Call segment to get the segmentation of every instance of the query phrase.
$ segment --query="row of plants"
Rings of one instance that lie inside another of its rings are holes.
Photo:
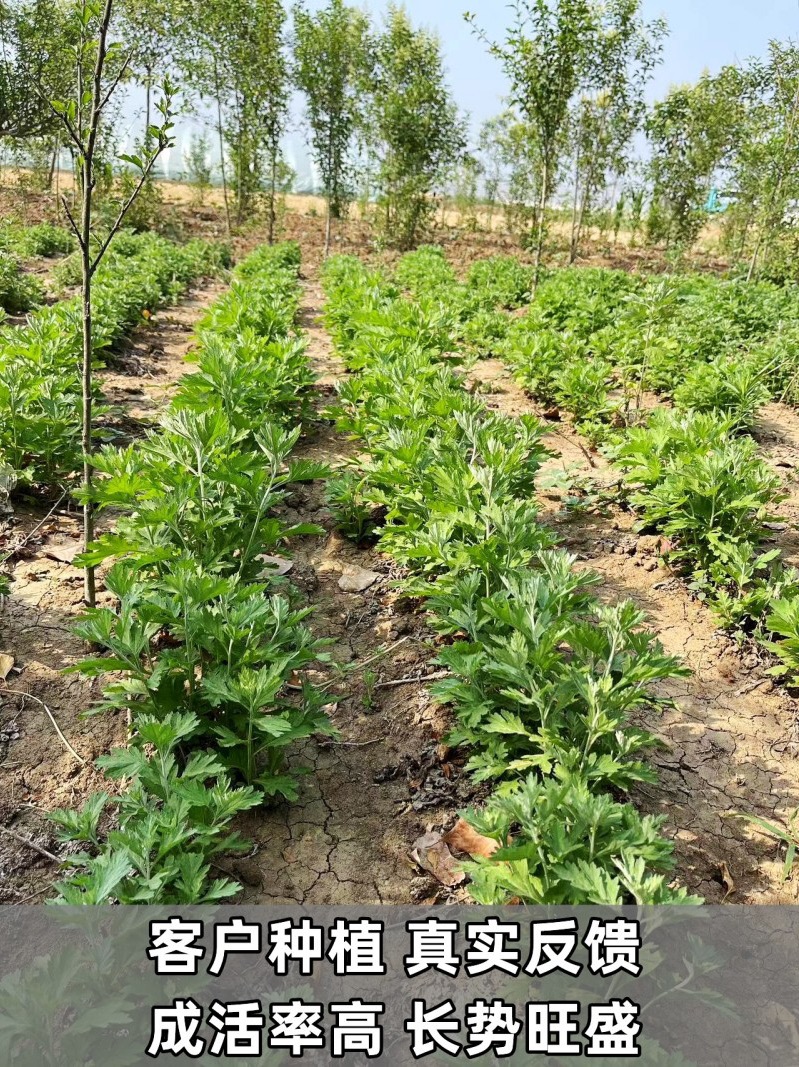
[[[549,273],[531,298],[533,269],[510,256],[496,256],[473,264],[462,283],[440,248],[427,247],[402,258],[396,272],[397,283],[425,305],[446,304],[453,317],[453,341],[465,341],[477,356],[498,355],[511,363],[524,386],[542,403],[567,413],[594,444],[604,443],[618,428],[638,422],[646,414],[645,393],[662,395],[681,410],[725,412],[741,430],[751,427],[760,407],[774,396],[786,400],[799,395],[798,345],[799,299],[792,289],[767,283],[743,283],[702,275],[648,277],[599,268],[575,268]],[[506,311],[525,307],[523,316],[507,316]]]
[[[275,555],[290,538],[322,532],[317,526],[287,524],[275,511],[294,485],[326,475],[320,464],[289,458],[301,429],[286,427],[301,415],[311,377],[294,324],[298,290],[299,249],[290,243],[257,251],[236,270],[231,290],[214,304],[198,329],[197,371],[184,379],[159,428],[143,442],[121,451],[107,446],[97,453],[96,506],[122,513],[113,530],[100,536],[83,562],[113,562],[104,582],[117,603],[87,612],[77,633],[103,651],[72,669],[106,681],[99,712],[128,712],[132,721],[129,743],[97,761],[119,792],[93,796],[82,810],[55,813],[63,841],[80,842],[87,850],[68,859],[70,870],[57,887],[57,903],[210,903],[230,897],[241,889],[230,877],[215,877],[214,857],[246,847],[230,826],[236,815],[276,797],[295,798],[300,769],[286,765],[291,745],[313,734],[332,734],[323,693],[303,681],[300,691],[288,687],[311,662],[324,660],[326,643],[313,637],[293,590],[273,567]]]
[[[46,222],[30,225],[23,225],[7,221],[0,224],[0,250],[25,259],[44,257],[49,258],[69,253],[74,250],[75,242],[73,235],[66,229]]]
[[[38,277],[24,270],[19,261],[39,257],[50,257],[71,252],[75,242],[67,231],[46,222],[29,227],[7,223],[0,224],[0,310],[11,315],[18,315],[40,306],[45,300],[44,286]]]
[[[30,314],[25,325],[0,329],[0,466],[13,471],[19,484],[26,486],[60,486],[69,482],[81,464],[81,310],[79,297],[70,297]],[[228,248],[200,240],[178,245],[155,235],[119,233],[94,279],[92,305],[95,324],[94,349],[98,360],[155,309],[173,303],[193,279],[216,274],[230,263]],[[76,260],[69,256],[54,272],[62,285],[74,281]]]
[[[18,315],[41,305],[44,300],[44,288],[39,278],[25,271],[15,257],[0,250],[0,322],[7,314]]]
[[[780,661],[774,672],[795,678],[799,663],[799,571],[784,565],[779,550],[769,545],[778,516],[774,510],[786,495],[780,478],[760,456],[757,444],[749,434],[763,405],[776,396],[790,395],[797,348],[786,362],[777,353],[799,324],[799,300],[793,290],[764,283],[746,284],[699,276],[652,279],[602,269],[574,269],[554,273],[540,287],[524,318],[509,319],[498,353],[511,364],[524,387],[539,401],[566,410],[591,444],[602,444],[607,456],[620,470],[622,500],[637,512],[640,530],[662,533],[670,566],[686,574],[695,593],[708,602],[724,626],[755,634]],[[482,270],[504,272],[503,261],[486,260]],[[654,392],[664,406],[651,407],[644,394]],[[408,269],[400,264],[400,276],[408,277]]]
[[[614,429],[640,422],[647,414],[646,393],[651,392],[672,402],[679,410],[724,412],[738,429],[750,428],[759,408],[772,396],[788,396],[796,358],[781,367],[776,348],[799,328],[799,302],[793,290],[765,283],[749,284],[696,275],[646,278],[617,271],[575,269],[554,273],[541,285],[526,315],[510,324],[500,353],[511,362],[524,385],[542,402],[563,408],[596,444],[608,439]]]
[[[492,413],[465,388],[449,333],[458,309],[445,309],[425,280],[424,252],[401,263],[395,282],[351,257],[333,257],[324,268],[327,325],[351,373],[341,384],[335,415],[339,428],[359,438],[367,458],[330,482],[330,504],[341,527],[353,537],[376,536],[379,546],[407,568],[406,594],[424,599],[443,646],[437,661],[450,672],[433,692],[457,719],[450,743],[469,747],[468,770],[496,791],[483,809],[466,815],[475,827],[502,846],[491,858],[473,862],[471,892],[477,901],[491,905],[517,899],[533,903],[677,903],[693,899],[666,884],[673,848],[660,834],[660,820],[640,814],[617,796],[653,774],[641,757],[654,738],[631,724],[631,717],[662,702],[654,693],[656,683],[683,673],[677,661],[665,655],[633,604],[602,605],[591,590],[596,578],[578,572],[537,519],[534,484],[546,453],[541,423],[532,418],[511,419]],[[417,284],[431,299],[407,300],[398,290]],[[486,307],[502,303],[503,296],[486,298]]]

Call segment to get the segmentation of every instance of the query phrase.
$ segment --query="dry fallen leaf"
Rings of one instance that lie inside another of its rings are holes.
[[[9,655],[0,653],[0,680],[6,680],[15,663],[14,657]]]
[[[736,884],[733,878],[726,862],[722,861],[719,868],[722,884],[725,890],[725,899],[736,892]]]
[[[466,873],[458,869],[457,862],[450,852],[440,834],[434,832],[423,835],[415,842],[411,856],[420,867],[427,871],[443,884],[447,886],[456,886],[466,881]]]
[[[263,554],[258,557],[265,564],[265,568],[259,577],[266,577],[274,575],[282,576],[288,574],[293,568],[293,562],[284,558]]]
[[[76,541],[70,544],[58,545],[46,545],[44,548],[44,554],[49,558],[61,563],[72,564],[77,556],[81,551],[81,543]]]
[[[489,857],[500,848],[499,842],[481,835],[475,830],[463,819],[459,819],[455,826],[442,838],[450,847],[474,857]]]

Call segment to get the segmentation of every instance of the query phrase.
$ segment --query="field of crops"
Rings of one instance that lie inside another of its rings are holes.
[[[758,55],[742,56],[728,19],[692,84],[669,25],[640,0],[525,0],[466,13],[440,9],[441,35],[396,3],[375,12],[336,0],[253,0],[207,5],[131,0],[7,0],[0,12],[0,903],[402,905],[797,903],[799,833],[799,166],[799,45],[757,28]]]
[[[81,413],[79,267],[67,233],[54,227],[10,227],[4,238],[16,270],[0,335],[0,472],[2,485],[0,651],[3,900],[78,903],[298,902],[303,903],[634,903],[792,901],[793,821],[799,801],[794,692],[799,682],[799,493],[793,480],[799,453],[798,299],[792,287],[684,273],[652,275],[592,266],[536,272],[528,258],[425,246],[396,258],[363,250],[320,260],[310,222],[293,240],[230,251],[225,243],[120,233],[94,278],[94,541],[81,552]],[[82,570],[97,568],[97,607],[85,610]]]

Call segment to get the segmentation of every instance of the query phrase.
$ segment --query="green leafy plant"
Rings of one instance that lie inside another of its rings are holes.
[[[700,898],[689,896],[684,889],[671,889],[664,874],[673,868],[671,847],[659,833],[663,820],[639,815],[631,805],[618,803],[606,794],[596,795],[581,781],[565,774],[563,780],[540,782],[533,777],[493,797],[483,809],[464,813],[467,820],[478,832],[498,842],[500,847],[490,858],[464,864],[471,876],[470,893],[478,904],[494,906],[517,900],[530,905],[559,904],[598,904],[609,906],[632,903],[643,905],[682,905],[702,903]]]
[[[364,484],[364,479],[353,471],[347,471],[342,474],[329,478],[326,484],[326,502],[338,529],[346,536],[357,542],[361,542],[372,533],[377,517],[376,505],[369,499],[369,486]]]
[[[25,273],[14,258],[0,250],[0,306],[5,312],[15,315],[25,312],[43,303],[44,291],[41,283],[37,277]]]
[[[132,785],[112,803],[106,795],[93,796],[80,813],[53,813],[62,840],[93,844],[93,852],[71,856],[67,863],[72,869],[65,880],[57,883],[54,903],[72,905],[120,903],[125,904],[215,904],[236,894],[238,887],[232,880],[213,876],[211,860],[221,853],[246,850],[246,844],[227,828],[236,815],[259,804],[260,794],[252,788],[231,788],[221,762],[210,752],[196,752],[181,766],[176,755],[179,744],[196,732],[198,721],[193,715],[175,713],[159,721],[142,715],[137,724],[136,744],[99,759],[98,763],[111,779],[132,780]],[[118,827],[110,831],[98,851],[98,823],[110,806],[114,808]],[[152,746],[153,756],[146,755],[142,745]]]
[[[434,615],[467,634],[467,640],[456,641],[440,653],[437,662],[449,668],[453,675],[433,688],[438,699],[453,706],[459,723],[451,737],[452,744],[467,743],[476,753],[467,764],[479,780],[521,777],[536,769],[546,777],[566,769],[598,788],[628,788],[634,781],[651,779],[651,772],[634,756],[655,742],[646,732],[632,728],[629,721],[636,710],[661,703],[651,689],[658,682],[684,672],[642,626],[643,616],[631,603],[603,608],[588,592],[595,578],[575,572],[571,557],[555,554],[540,557],[541,574],[506,571],[502,589],[489,597],[480,596],[478,579],[469,576],[429,600]]]
[[[71,252],[74,247],[74,238],[69,231],[49,223],[43,223],[27,226],[15,225],[7,223],[0,228],[0,249],[22,258],[43,257],[52,257]]]
[[[749,814],[738,816],[757,827],[762,832],[785,846],[785,858],[782,873],[782,881],[786,882],[791,877],[796,860],[797,850],[799,846],[799,808],[788,817],[787,828],[775,824],[756,816]]]
[[[20,487],[70,485],[82,463],[81,397],[83,388],[80,375],[81,331],[79,299],[70,299],[32,313],[23,327],[0,329],[0,459],[15,470]],[[142,315],[176,299],[192,279],[220,271],[229,259],[228,249],[197,240],[180,246],[154,235],[136,236],[121,232],[93,279],[93,335],[97,360],[144,319]],[[106,414],[98,387],[94,386],[95,420]],[[62,263],[65,270],[71,270],[69,258]]]
[[[131,746],[99,761],[110,777],[132,782],[114,802],[117,824],[102,841],[97,830],[107,805],[98,798],[84,811],[57,815],[64,833],[93,845],[92,853],[75,858],[73,875],[58,887],[58,903],[211,903],[236,894],[237,884],[210,877],[212,856],[240,845],[225,829],[234,815],[271,797],[295,798],[299,768],[286,765],[289,746],[312,735],[333,733],[322,691],[304,682],[298,694],[292,687],[299,671],[327,658],[326,642],[313,637],[305,622],[309,610],[293,608],[291,589],[269,572],[265,556],[291,537],[321,532],[317,526],[282,522],[275,513],[293,484],[323,476],[325,467],[289,457],[302,428],[286,429],[269,420],[303,407],[302,393],[311,381],[301,345],[295,348],[293,387],[268,388],[264,373],[273,370],[292,344],[298,268],[295,246],[256,253],[259,270],[245,264],[233,289],[208,316],[200,334],[200,374],[185,378],[160,428],[135,448],[98,452],[93,504],[121,511],[116,528],[91,545],[84,562],[116,559],[105,579],[117,605],[88,611],[76,632],[101,652],[70,669],[105,680],[103,699],[95,711],[125,709],[132,715],[134,735]],[[253,381],[239,392],[213,388],[213,382],[231,382],[236,368],[251,368]],[[276,281],[275,314],[263,315],[260,299],[271,280]],[[230,324],[251,316],[240,335]]]
[[[761,407],[771,399],[770,391],[763,380],[760,368],[750,359],[738,358],[698,365],[687,372],[684,382],[674,391],[674,401],[677,408],[699,412],[713,412],[729,418],[734,429],[740,431],[750,430]]]
[[[773,600],[770,604],[770,611],[765,623],[766,632],[777,637],[781,640],[768,642],[766,646],[779,658],[780,664],[772,669],[771,674],[785,678],[790,687],[799,685],[799,590],[795,595]]]
[[[623,470],[632,505],[640,512],[642,526],[662,531],[675,544],[670,558],[685,565],[696,574],[712,575],[714,566],[724,562],[725,554],[739,545],[759,545],[767,536],[766,522],[775,520],[772,510],[783,496],[780,480],[757,455],[757,446],[753,440],[730,437],[731,420],[715,415],[683,415],[662,411],[654,413],[647,428],[632,429],[613,455]]]

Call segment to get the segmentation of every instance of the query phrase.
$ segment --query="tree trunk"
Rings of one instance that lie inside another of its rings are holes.
[[[217,108],[217,130],[220,154],[220,164],[225,212],[227,237],[231,236],[231,223],[225,160],[225,148],[222,121],[222,109],[217,64],[214,60],[215,93]]]
[[[578,203],[580,202],[579,189],[579,178],[580,172],[578,159],[575,165],[574,190],[572,210],[571,233],[569,259],[569,265],[573,264],[577,257],[579,243],[578,228]]]
[[[48,192],[52,192],[54,179],[60,148],[60,137],[56,137],[53,149],[53,152],[50,159],[47,182],[47,188]]]
[[[545,159],[542,169],[542,184],[539,202],[534,269],[533,294],[537,289],[539,283],[545,231],[545,212],[548,199],[549,167]]]
[[[331,239],[332,215],[331,203],[330,196],[327,197],[327,210],[325,234],[324,257],[326,259],[328,258],[330,253]]]
[[[145,117],[145,144],[149,143],[149,130],[151,123],[151,103],[152,81],[152,68],[148,65],[146,69],[146,94]]]
[[[277,153],[274,147],[272,151],[271,166],[269,210],[268,244],[274,244],[275,236],[276,214],[275,203],[276,193]]]
[[[89,498],[93,487],[92,436],[93,405],[92,386],[93,332],[91,301],[91,206],[92,190],[91,164],[88,160],[83,167],[83,194],[81,230],[83,235],[82,260],[82,327],[83,335],[82,358],[82,446],[84,455],[83,470],[83,490],[86,496],[83,506],[84,551],[94,539],[94,504]],[[91,609],[95,606],[96,598],[95,568],[87,565],[84,580],[84,595],[86,603]]]

